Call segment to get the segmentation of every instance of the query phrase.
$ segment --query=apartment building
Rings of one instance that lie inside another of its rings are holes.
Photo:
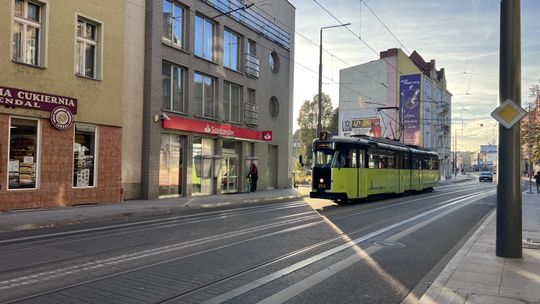
[[[252,163],[258,167],[258,189],[286,188],[291,185],[292,106],[295,8],[286,0],[248,2],[237,0],[147,0],[145,22],[144,97],[142,116],[142,168],[138,185],[136,175],[123,177],[136,182],[130,182],[129,198],[141,197],[150,199],[168,197],[203,195],[216,195],[246,191],[246,176]],[[125,130],[125,134],[136,134],[136,130]]]
[[[393,48],[380,52],[379,59],[346,69],[340,70],[339,113],[339,135],[348,136],[355,134],[389,138],[399,140],[405,143],[421,146],[438,151],[441,162],[441,176],[450,177],[452,168],[450,148],[451,137],[450,133],[451,93],[446,90],[446,82],[444,69],[436,70],[435,61],[426,62],[415,50],[409,57],[400,49]]]

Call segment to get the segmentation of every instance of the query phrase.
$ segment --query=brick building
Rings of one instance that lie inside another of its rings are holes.
[[[0,211],[25,208],[40,208],[99,202],[117,202],[121,200],[122,91],[124,67],[124,1],[98,0],[90,2],[85,0],[60,1],[18,0],[0,0],[0,38],[6,43],[0,44],[0,133]]]

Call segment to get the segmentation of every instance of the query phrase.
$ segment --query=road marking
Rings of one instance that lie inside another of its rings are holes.
[[[225,293],[204,302],[206,304],[215,304],[225,302],[252,290],[269,283],[291,273],[321,260],[339,252],[357,245],[362,242],[401,226],[441,210],[452,206],[473,198],[481,196],[486,196],[489,194],[486,194],[495,190],[478,194],[471,194],[460,197],[447,200],[447,204],[422,213],[397,223],[390,225],[339,246],[316,255],[294,264],[290,266],[263,277]]]

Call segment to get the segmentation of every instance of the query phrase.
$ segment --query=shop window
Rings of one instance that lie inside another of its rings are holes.
[[[8,167],[9,189],[33,189],[37,187],[38,140],[38,121],[24,119],[12,118],[10,122],[9,162]]]
[[[211,77],[202,74],[196,73],[194,75],[195,90],[194,88],[194,101],[195,103],[194,114],[204,117],[213,118],[214,116],[214,85],[215,79]]]
[[[43,32],[44,30],[43,22],[44,10],[44,4],[35,1],[19,0],[15,0],[15,6],[13,24],[13,35],[12,39],[13,51],[13,60],[17,62],[38,66],[42,65],[42,45],[44,45],[43,40],[45,36]]]
[[[224,86],[223,108],[224,112],[224,120],[229,121],[235,122],[239,122],[239,111],[240,97],[241,87],[225,81]]]
[[[184,112],[184,68],[166,62],[162,62],[162,106],[164,110],[174,111],[179,112]]]
[[[76,71],[77,75],[98,79],[98,68],[99,64],[98,59],[99,59],[98,52],[99,48],[98,31],[100,27],[97,23],[79,17],[77,21],[77,52]]]
[[[73,152],[74,161],[73,180],[73,187],[95,187],[96,150],[96,126],[77,124],[75,126],[75,134]]]
[[[163,0],[163,39],[181,48],[184,48],[184,11],[183,7],[179,6],[176,2],[168,0]]]

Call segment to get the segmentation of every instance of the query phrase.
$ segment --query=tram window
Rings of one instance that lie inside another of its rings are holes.
[[[365,166],[365,150],[359,150],[358,159],[358,167],[360,168],[364,168]]]
[[[313,154],[315,154],[315,166],[318,167],[330,167],[330,166],[332,162],[334,151],[332,150],[326,150],[324,151],[317,151]]]
[[[349,160],[350,168],[357,168],[357,159],[358,155],[357,150],[353,149],[352,148],[349,152]]]
[[[337,168],[343,168],[347,167],[347,163],[346,158],[344,153],[340,151],[336,151],[334,156],[334,160],[332,164],[332,167]]]
[[[411,169],[410,158],[408,153],[407,152],[404,156],[403,161],[404,161],[403,165],[403,169]]]
[[[379,168],[379,155],[375,153],[377,152],[375,151],[370,151],[369,154],[369,168]]]
[[[396,167],[396,157],[394,152],[388,152],[388,166],[387,168],[395,169]]]

